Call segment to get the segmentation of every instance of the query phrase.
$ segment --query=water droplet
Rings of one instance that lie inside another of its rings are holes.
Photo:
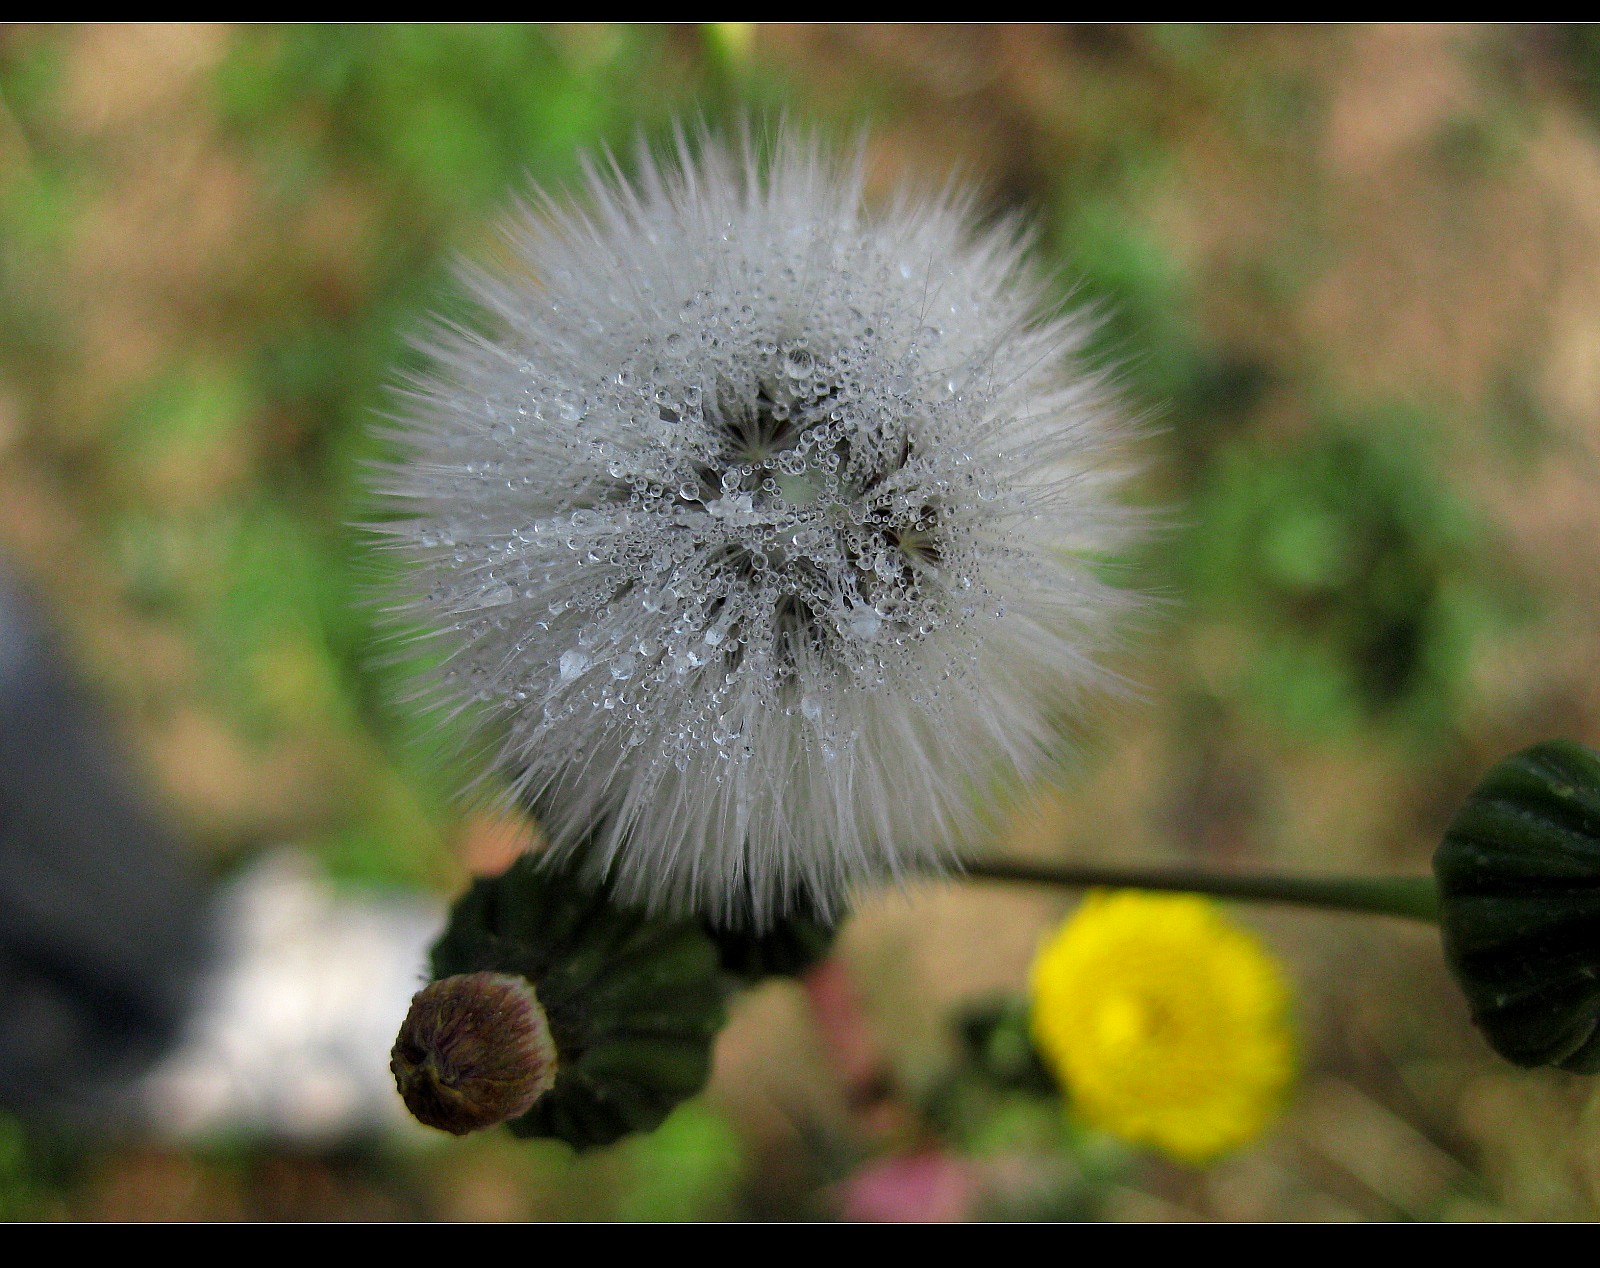
[[[853,610],[847,622],[850,633],[855,637],[865,640],[875,639],[880,632],[882,620],[877,610],[867,607],[860,607]]]
[[[574,647],[564,652],[559,659],[559,669],[561,681],[570,681],[578,677],[588,668],[590,661],[588,656]]]

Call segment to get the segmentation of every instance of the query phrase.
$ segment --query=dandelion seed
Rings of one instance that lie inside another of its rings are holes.
[[[410,391],[400,438],[408,456],[385,476],[393,543],[410,557],[410,615],[445,640],[451,654],[433,684],[446,702],[513,701],[495,763],[542,820],[558,855],[580,849],[626,900],[761,927],[795,906],[834,912],[851,885],[943,867],[974,824],[973,789],[1038,772],[1058,754],[1062,712],[1106,677],[1094,657],[1129,599],[1099,582],[1084,560],[1116,545],[1128,520],[1114,500],[1122,428],[1097,382],[1071,364],[1086,332],[1078,318],[1052,314],[1013,228],[976,229],[966,196],[903,196],[878,213],[864,205],[861,161],[826,158],[819,144],[783,134],[770,151],[681,142],[670,163],[639,154],[636,179],[591,172],[580,208],[545,197],[506,226],[516,269],[465,274],[493,329],[487,336],[440,328],[426,346],[433,366]],[[633,703],[616,708],[621,678]]]

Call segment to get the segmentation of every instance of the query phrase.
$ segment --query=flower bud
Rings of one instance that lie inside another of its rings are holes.
[[[446,1004],[439,1022],[430,1022],[422,993],[402,1035],[428,1026],[441,1035],[435,1046],[455,1052],[462,1069],[528,1068],[529,1050],[515,1034],[527,1026],[528,1011],[508,1008],[499,1021],[489,1006],[470,1015],[484,1023],[481,1037],[458,1040],[449,1010],[459,997],[486,998],[483,982],[517,982],[548,1025],[550,1055],[542,1070],[553,1080],[516,1111],[513,1092],[481,1122],[473,1121],[462,1130],[503,1121],[516,1136],[558,1138],[578,1149],[608,1144],[630,1133],[654,1130],[676,1106],[702,1089],[710,1071],[712,1045],[725,1017],[724,999],[729,982],[719,967],[717,951],[698,921],[653,915],[616,901],[612,892],[524,856],[499,877],[478,879],[453,908],[447,928],[432,951],[433,968]],[[482,1095],[486,1115],[492,1095]]]
[[[1549,1065],[1584,1074],[1600,1073],[1600,754],[1571,741],[1538,744],[1505,760],[1493,768],[1455,816],[1433,861],[1440,892],[1440,920],[1447,959],[1471,1006],[1473,1017],[1496,1053],[1521,1066]]]
[[[529,981],[510,973],[474,972],[437,980],[416,995],[392,1051],[391,1068],[407,1108],[422,1123],[460,1136],[523,1116],[557,1081],[557,1053],[546,1015]]]

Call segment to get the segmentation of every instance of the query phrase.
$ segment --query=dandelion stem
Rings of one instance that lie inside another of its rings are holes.
[[[1335,911],[1377,914],[1430,922],[1438,920],[1438,891],[1434,878],[1423,876],[1369,878],[1351,877],[1306,877],[1265,874],[1228,875],[1181,869],[1115,868],[989,860],[967,862],[964,869],[967,879],[1057,886],[1071,888],[1114,888],[1197,893],[1233,900],[1289,904]]]

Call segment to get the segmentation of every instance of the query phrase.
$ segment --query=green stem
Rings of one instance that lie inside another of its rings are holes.
[[[1356,878],[1352,877],[1297,877],[1265,874],[1226,875],[1181,869],[1106,868],[1100,867],[975,860],[965,863],[965,875],[973,880],[1015,882],[1075,888],[1120,888],[1195,893],[1236,900],[1289,904],[1338,911],[1380,914],[1416,920],[1438,922],[1438,890],[1433,877]]]

